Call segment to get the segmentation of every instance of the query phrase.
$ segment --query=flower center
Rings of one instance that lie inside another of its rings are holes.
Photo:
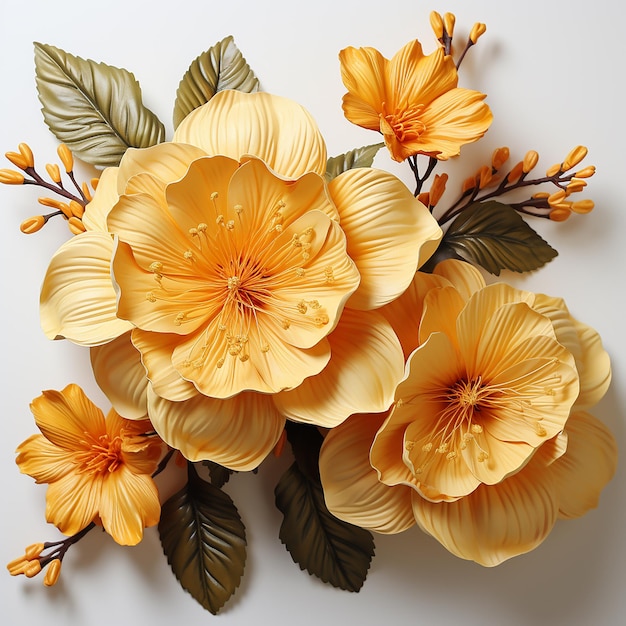
[[[404,108],[396,108],[393,112],[387,113],[385,105],[383,102],[383,113],[380,114],[380,129],[383,135],[388,136],[393,135],[401,143],[407,143],[417,141],[426,129],[425,124],[420,119],[425,105],[415,105]]]
[[[122,442],[121,437],[117,436],[112,439],[106,434],[96,437],[86,432],[84,443],[85,447],[82,451],[75,453],[75,461],[78,466],[78,471],[84,473],[101,474],[113,472],[123,463],[121,454]]]

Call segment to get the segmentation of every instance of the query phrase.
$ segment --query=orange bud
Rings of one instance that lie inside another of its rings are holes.
[[[60,144],[57,149],[57,153],[62,162],[67,173],[71,172],[73,169],[73,156],[69,148],[64,144]]]
[[[479,179],[479,188],[482,189],[486,187],[491,182],[492,178],[492,173],[491,168],[487,166],[482,166],[478,173]]]
[[[525,155],[523,161],[523,172],[526,174],[530,172],[538,164],[539,156],[537,152],[533,150],[529,150]]]
[[[80,219],[84,215],[85,207],[75,200],[71,200],[69,204],[70,212],[71,210],[72,215]]]
[[[21,143],[17,146],[20,152],[27,164],[27,167],[34,167],[34,157],[31,148],[25,143]]]
[[[517,163],[510,171],[507,176],[507,181],[510,183],[515,183],[519,180],[523,173],[523,162],[521,161]]]
[[[41,562],[37,559],[35,560],[31,560],[25,568],[24,570],[24,574],[27,578],[31,578],[37,575],[41,570]]]
[[[546,176],[551,177],[555,176],[561,172],[562,172],[561,164],[557,163],[552,166],[546,170]]]
[[[499,170],[509,158],[510,152],[508,147],[504,146],[496,149],[492,156],[492,169]]]
[[[84,181],[81,186],[83,194],[89,203],[93,198],[93,196],[90,189],[89,188],[88,184]]]
[[[566,220],[570,217],[571,213],[570,209],[562,208],[555,208],[550,212],[549,217],[551,221],[561,222]]]
[[[586,147],[582,146],[578,146],[573,149],[570,152],[566,157],[562,164],[563,171],[566,171],[574,167],[583,160],[586,156],[588,151]]]
[[[60,559],[54,559],[49,564],[43,581],[45,586],[53,586],[58,580],[60,575],[62,563]]]
[[[554,206],[558,205],[560,203],[565,199],[567,194],[565,190],[560,189],[560,190],[550,195],[547,199],[549,205]]]
[[[582,191],[587,185],[586,181],[574,178],[568,183],[566,191],[568,195],[572,193],[576,193]]]
[[[476,22],[473,26],[470,33],[469,38],[472,44],[476,44],[477,40],[486,32],[486,24]]]
[[[28,546],[25,550],[25,559],[31,560],[39,556],[44,549],[45,548],[44,543],[38,542],[40,543],[35,543]]]
[[[92,178],[90,181],[90,183],[93,189],[96,190],[99,183],[100,178]]]
[[[443,37],[443,33],[444,25],[443,20],[440,14],[435,11],[431,11],[430,16],[430,24],[435,36],[438,40]]]
[[[56,164],[46,164],[46,169],[50,177],[55,183],[59,184],[61,181],[61,176],[59,166]]]
[[[70,216],[68,220],[68,225],[71,232],[75,235],[80,234],[86,231],[85,227],[80,219],[74,216]]]
[[[596,170],[595,166],[588,166],[580,170],[575,173],[575,177],[580,178],[588,178],[594,175]]]
[[[45,224],[46,220],[42,214],[37,216],[33,216],[25,220],[21,223],[20,228],[21,232],[25,234],[32,234],[39,231]]]
[[[475,177],[472,176],[465,179],[462,186],[462,193],[465,193],[476,188],[476,181]]]
[[[26,170],[28,166],[28,162],[21,153],[13,152],[6,152],[5,155],[6,158],[17,167],[23,170]]]
[[[443,17],[445,30],[450,37],[452,38],[455,24],[455,15],[451,13],[446,12]]]
[[[436,206],[440,200],[442,196],[445,191],[448,178],[448,173],[443,173],[443,174],[435,176],[433,183],[430,190],[430,197],[429,206]]]
[[[7,184],[23,184],[25,180],[23,175],[19,172],[13,170],[5,169],[0,169],[0,183]]]
[[[29,562],[25,557],[25,555],[23,555],[9,562],[6,567],[10,574],[13,576],[22,574],[24,568]]]
[[[573,202],[571,206],[571,210],[578,214],[584,214],[588,213],[593,210],[594,206],[595,206],[593,201],[589,199],[586,199],[575,202]]]
[[[533,200],[534,199],[546,199],[550,197],[550,194],[547,192],[538,192],[532,195]]]
[[[423,192],[418,195],[417,200],[427,207],[430,206],[430,193],[428,192]]]

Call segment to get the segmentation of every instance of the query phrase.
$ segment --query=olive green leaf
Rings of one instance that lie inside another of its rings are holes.
[[[385,143],[378,143],[357,148],[343,154],[328,159],[325,177],[328,182],[343,172],[352,169],[360,167],[371,167],[375,156]]]
[[[183,588],[191,594],[201,605],[215,615],[236,590],[243,574],[246,557],[245,529],[235,506],[230,497],[215,486],[201,479],[194,468],[189,464],[189,483],[165,503],[162,508],[159,530],[163,550],[173,571]]]
[[[236,45],[232,36],[228,36],[203,53],[194,60],[180,82],[175,103],[173,119],[175,128],[193,110],[209,101],[218,91],[230,89],[251,93],[259,90],[259,84],[258,80]]]
[[[143,106],[140,87],[133,74],[126,70],[74,56],[51,45],[35,43],[35,58],[36,82],[45,122],[56,137],[62,142],[66,143],[79,158],[98,167],[116,166],[128,147],[144,148],[163,142],[166,130],[154,113]]]
[[[281,478],[275,489],[276,506],[283,514],[284,518],[280,528],[279,535],[295,562],[303,569],[336,587],[350,591],[357,591],[363,586],[374,552],[374,543],[372,535],[368,531],[335,518],[327,509],[321,484],[310,480],[299,468],[295,461]]]
[[[234,470],[229,469],[211,461],[203,461],[201,464],[208,468],[211,484],[219,488],[223,487],[227,483],[234,472]]]
[[[541,238],[511,206],[494,201],[474,203],[464,210],[452,223],[446,232],[440,246],[444,250],[448,250],[462,258],[481,266],[491,273],[497,275],[504,269],[520,272],[533,271],[557,256],[557,251]]]

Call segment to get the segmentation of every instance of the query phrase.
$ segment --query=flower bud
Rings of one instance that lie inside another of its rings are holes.
[[[511,170],[507,176],[507,181],[510,183],[514,183],[518,181],[524,172],[523,169],[523,161],[519,161]]]
[[[15,152],[6,152],[5,155],[6,158],[17,167],[23,170],[26,170],[28,166],[28,162],[21,153]]]
[[[90,180],[90,183],[93,189],[96,190],[98,186],[99,182],[100,179],[96,177]]]
[[[62,561],[59,559],[55,559],[50,562],[47,568],[45,576],[43,581],[45,586],[53,586],[58,581],[60,574]]]
[[[24,184],[24,176],[19,172],[13,170],[5,169],[0,169],[0,183],[7,184]]]
[[[476,188],[476,180],[474,176],[465,179],[462,186],[462,193],[465,193]]]
[[[561,189],[560,190],[550,195],[547,199],[549,206],[555,206],[562,202],[566,197],[566,191]]]
[[[73,156],[69,148],[64,144],[60,144],[57,149],[57,153],[67,173],[71,172],[73,169]]]
[[[508,147],[504,146],[496,149],[492,156],[492,168],[496,171],[500,169],[509,158],[510,153]]]
[[[455,15],[448,12],[443,15],[444,27],[449,37],[452,37],[454,29],[455,23]]]
[[[23,555],[9,562],[6,567],[10,574],[13,576],[22,574],[24,568],[29,562],[24,555]]]
[[[69,207],[72,215],[80,219],[84,215],[85,207],[75,200],[70,200]]]
[[[588,178],[594,175],[596,170],[595,166],[588,166],[580,170],[575,173],[575,177],[580,178]]]
[[[25,550],[25,559],[31,560],[39,556],[44,549],[45,548],[44,543],[38,542],[40,543],[35,543],[28,546]]]
[[[539,156],[537,152],[533,150],[529,150],[525,155],[523,161],[523,173],[527,174],[538,164]]]
[[[574,193],[582,191],[587,185],[586,181],[573,178],[568,184],[566,190],[568,195]]]
[[[552,177],[558,175],[561,171],[562,173],[562,168],[560,163],[557,163],[552,166],[546,170],[546,176],[548,177]]]
[[[418,195],[417,200],[427,207],[430,206],[430,193],[428,192],[423,192]]]
[[[568,209],[564,208],[556,208],[552,209],[549,215],[550,220],[560,222],[567,220],[570,216],[572,212]]]
[[[586,156],[588,151],[586,147],[582,146],[577,146],[568,154],[562,164],[563,171],[566,171],[574,167],[583,160]]]
[[[41,565],[40,560],[36,559],[30,561],[24,570],[24,574],[27,578],[31,578],[35,576],[40,573],[41,569]]]
[[[448,178],[448,173],[444,173],[435,177],[429,193],[430,197],[428,206],[436,206],[440,200],[442,196],[445,191]]]
[[[33,216],[25,220],[21,223],[20,228],[21,232],[25,234],[32,234],[39,231],[45,224],[47,219],[42,215],[36,215],[38,216]]]
[[[584,214],[588,213],[593,210],[594,206],[595,206],[593,201],[589,199],[585,199],[575,202],[573,202],[571,206],[571,211],[572,211],[578,214]]]
[[[81,187],[83,194],[88,202],[90,202],[93,198],[93,196],[90,189],[89,188],[88,184],[84,181],[81,186]]]
[[[476,22],[473,26],[470,33],[469,38],[472,44],[476,44],[477,40],[486,32],[486,26],[484,23],[480,23]]]
[[[479,188],[482,189],[489,185],[492,179],[492,173],[491,168],[487,166],[483,166],[479,171],[478,175],[479,179]]]
[[[19,151],[27,164],[27,167],[34,168],[34,157],[31,148],[25,143],[20,143],[18,146]]]
[[[61,178],[60,169],[57,164],[46,164],[46,170],[48,174],[53,181],[58,184],[61,182]]]
[[[443,20],[440,14],[435,11],[431,11],[430,16],[430,24],[435,36],[438,40],[442,39],[444,26]]]
[[[68,226],[71,233],[75,235],[80,234],[86,231],[86,229],[81,220],[75,216],[71,216],[68,220]]]

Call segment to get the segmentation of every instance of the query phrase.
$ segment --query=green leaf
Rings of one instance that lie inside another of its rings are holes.
[[[234,470],[229,469],[211,461],[203,461],[202,463],[209,471],[211,484],[219,488],[223,487],[227,483],[234,472]]]
[[[174,108],[174,127],[176,128],[185,117],[196,108],[208,102],[218,91],[230,89],[251,93],[259,90],[259,84],[258,80],[236,45],[232,36],[228,36],[195,59],[192,63],[180,82]]]
[[[443,237],[442,246],[446,246],[465,260],[478,264],[491,273],[497,275],[504,269],[520,272],[533,271],[557,256],[557,251],[538,235],[511,206],[494,201],[474,203],[464,210],[452,223]]]
[[[343,172],[352,169],[360,167],[371,167],[373,163],[374,158],[379,150],[384,146],[383,142],[354,149],[339,156],[331,157],[327,160],[327,167],[325,177],[328,182]]]
[[[35,58],[36,82],[45,122],[56,137],[62,142],[66,143],[79,158],[98,167],[116,166],[128,147],[144,148],[163,142],[166,130],[154,113],[143,106],[140,87],[132,73],[122,69],[74,56],[50,45],[35,43]]]
[[[245,528],[230,497],[218,488],[202,480],[189,463],[189,483],[163,505],[159,529],[163,550],[174,573],[181,584],[201,605],[215,615],[236,590],[243,574],[246,557]]]
[[[358,591],[365,581],[374,551],[373,537],[368,531],[335,518],[328,510],[325,504],[321,484],[311,481],[299,468],[296,462],[284,473],[275,489],[276,505],[283,514],[284,518],[280,528],[279,536],[294,560],[301,568],[318,577],[323,581],[348,591]]]

